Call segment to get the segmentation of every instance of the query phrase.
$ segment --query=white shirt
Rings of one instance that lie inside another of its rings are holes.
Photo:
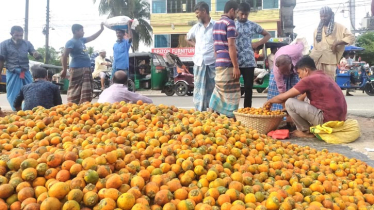
[[[205,25],[200,22],[196,24],[191,28],[187,34],[187,39],[190,40],[195,39],[196,43],[195,44],[195,54],[193,58],[193,61],[196,66],[200,66],[205,65],[210,65],[215,63],[214,48],[213,31],[213,27],[215,23],[215,21],[211,19],[209,23],[205,29]]]
[[[153,103],[153,101],[149,98],[140,94],[129,91],[128,91],[127,87],[122,84],[113,84],[108,88],[103,91],[100,95],[98,101],[100,103],[112,103],[124,101],[127,103],[131,102],[135,103],[139,100],[143,101],[145,103]]]

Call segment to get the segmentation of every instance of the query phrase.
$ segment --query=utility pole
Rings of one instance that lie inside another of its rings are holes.
[[[27,42],[28,40],[28,26],[29,10],[29,0],[26,0],[25,11],[25,26],[24,30],[25,32],[25,36],[24,38]]]
[[[356,30],[355,25],[355,0],[349,0],[349,8],[350,18],[351,26],[353,30]]]
[[[50,0],[47,0],[47,4],[46,17],[46,21],[45,38],[45,49],[46,47],[45,51],[46,55],[45,56],[45,64],[48,64],[49,60],[49,15],[50,17],[49,12],[49,6]]]

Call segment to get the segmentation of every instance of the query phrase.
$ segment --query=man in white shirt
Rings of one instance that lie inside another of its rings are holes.
[[[188,33],[186,38],[189,43],[195,47],[195,54],[193,58],[194,66],[194,91],[193,98],[195,109],[201,111],[206,111],[209,105],[210,99],[214,89],[215,85],[215,58],[214,51],[213,28],[215,21],[210,18],[209,11],[209,7],[206,3],[201,1],[196,4],[195,9],[195,13],[198,20],[198,23],[193,26]]]
[[[127,83],[127,75],[125,71],[119,70],[117,71],[116,71],[113,77],[113,83],[110,87],[106,89],[100,94],[98,102],[101,103],[112,103],[124,101],[128,103],[135,103],[140,100],[144,102],[145,103],[153,103],[153,101],[149,98],[140,94],[129,91],[126,85]]]
[[[111,65],[111,63],[106,61],[105,59],[106,55],[106,51],[105,50],[101,50],[99,53],[99,57],[98,55],[95,59],[95,68],[93,73],[92,74],[93,78],[99,77],[100,75],[101,81],[101,89],[104,90],[105,88],[105,78],[106,76],[105,71],[107,71],[107,67]]]

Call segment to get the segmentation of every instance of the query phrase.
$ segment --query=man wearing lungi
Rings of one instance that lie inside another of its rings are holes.
[[[209,106],[210,99],[215,85],[215,59],[214,52],[213,29],[215,22],[209,15],[209,7],[207,3],[202,1],[196,4],[195,9],[196,18],[198,19],[198,23],[193,26],[188,33],[186,38],[189,43],[195,47],[195,54],[193,58],[194,66],[194,88],[193,99],[194,105],[196,110],[201,111],[206,111]]]
[[[236,44],[235,41],[237,34],[234,20],[236,16],[236,11],[239,5],[234,1],[227,1],[224,8],[224,13],[221,17],[221,19],[216,22],[213,28],[214,48],[216,55],[216,68],[215,87],[210,102],[209,107],[215,111],[228,117],[233,118],[234,116],[233,111],[238,110],[241,95],[240,90],[240,82],[239,84],[240,73],[237,56]]]
[[[296,71],[294,67],[298,61],[303,57],[304,44],[302,42],[298,42],[298,43],[285,46],[280,48],[277,52],[274,57],[275,61],[273,68],[273,70],[270,75],[268,94],[267,98],[269,100],[274,97],[289,90],[299,82],[299,78]],[[272,110],[281,110],[285,107],[280,104],[273,103],[271,109]]]
[[[320,11],[320,18],[321,20],[318,27],[314,33],[314,41],[313,48],[310,55],[316,63],[317,69],[322,70],[334,80],[335,80],[337,66],[343,54],[345,49],[345,45],[350,45],[354,43],[355,39],[354,35],[344,26],[338,23],[334,22],[334,13],[330,7],[323,7]]]
[[[258,24],[248,20],[250,9],[250,5],[244,2],[239,4],[239,8],[237,14],[237,19],[235,22],[236,28],[238,35],[236,39],[236,44],[238,52],[238,61],[240,69],[241,75],[243,76],[244,82],[245,99],[244,100],[244,107],[252,107],[252,91],[254,80],[254,71],[257,66],[253,49],[257,49],[261,45],[267,42],[272,36]],[[264,36],[260,41],[252,43],[253,36],[257,35],[260,34]]]
[[[68,102],[79,104],[86,102],[91,102],[92,98],[93,85],[93,81],[92,74],[90,69],[91,63],[87,51],[85,44],[94,40],[101,34],[104,29],[103,22],[99,31],[90,37],[84,38],[84,33],[83,26],[75,23],[72,27],[73,38],[66,43],[64,52],[62,56],[62,63],[63,69],[61,74],[61,78],[65,78],[67,71],[67,67],[69,55],[73,58],[70,63],[70,81],[68,90],[67,94]]]
[[[40,59],[41,55],[35,50],[32,44],[28,41],[23,40],[23,28],[19,26],[13,26],[11,29],[11,39],[3,41],[0,45],[0,57],[3,57],[0,60],[0,72],[4,67],[5,62],[6,71],[6,79],[7,99],[13,111],[17,111],[13,105],[16,98],[20,92],[22,87],[28,84],[32,83],[32,78],[31,74],[29,70],[29,63],[28,54],[32,55],[35,59]]]

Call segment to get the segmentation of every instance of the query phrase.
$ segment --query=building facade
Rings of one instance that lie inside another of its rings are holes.
[[[194,53],[194,48],[185,41],[186,34],[197,21],[194,11],[194,7],[197,2],[203,1],[210,5],[210,15],[215,20],[219,20],[223,12],[224,7],[227,0],[152,0],[151,5],[151,25],[153,28],[153,45],[152,52],[163,54],[170,52],[179,56],[182,60],[186,61],[190,60]],[[248,19],[259,24],[273,36],[271,37],[285,37],[292,36],[293,32],[293,9],[296,4],[296,0],[237,0],[239,4],[244,1],[249,2],[252,8]]]

